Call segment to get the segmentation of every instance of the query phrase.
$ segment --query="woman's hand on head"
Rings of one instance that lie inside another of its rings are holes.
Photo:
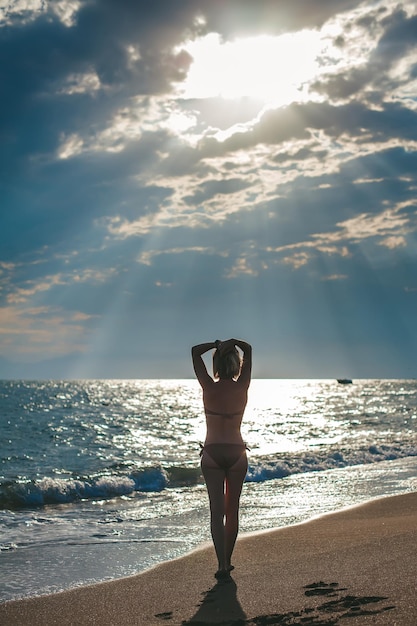
[[[217,345],[217,349],[219,352],[219,354],[224,354],[231,350],[235,348],[235,340],[233,339],[229,339],[224,341],[220,341]]]

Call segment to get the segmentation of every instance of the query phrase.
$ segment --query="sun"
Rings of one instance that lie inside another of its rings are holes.
[[[306,86],[319,72],[318,60],[322,46],[318,31],[305,30],[275,37],[264,35],[222,42],[218,33],[212,33],[181,46],[192,56],[193,61],[186,78],[178,87],[181,97],[188,99],[198,99],[218,97],[226,99],[251,98],[262,101],[266,105],[275,107],[307,99]]]

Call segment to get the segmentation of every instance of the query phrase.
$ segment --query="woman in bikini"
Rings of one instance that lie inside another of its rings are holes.
[[[197,345],[192,348],[192,357],[195,374],[203,390],[203,400],[206,417],[207,432],[201,455],[201,466],[209,497],[211,517],[211,532],[218,562],[218,570],[214,576],[219,579],[228,577],[232,569],[231,558],[238,531],[239,500],[247,469],[246,447],[240,431],[243,414],[247,403],[247,393],[251,377],[252,349],[249,343],[234,339],[223,341],[216,341]],[[213,379],[208,373],[201,355],[215,348],[213,359]],[[237,347],[244,353],[241,361]]]

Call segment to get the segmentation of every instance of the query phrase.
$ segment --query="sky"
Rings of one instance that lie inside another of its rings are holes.
[[[414,1],[245,0],[0,0],[0,378],[181,378],[193,376],[189,350],[193,344],[232,337],[252,343],[255,378],[417,378],[417,183],[417,7]]]

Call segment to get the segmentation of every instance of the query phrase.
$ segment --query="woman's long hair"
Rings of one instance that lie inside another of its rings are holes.
[[[223,354],[219,354],[218,350],[215,351],[213,355],[213,373],[215,378],[224,379],[233,379],[238,377],[241,369],[241,360],[237,349],[234,347]]]

